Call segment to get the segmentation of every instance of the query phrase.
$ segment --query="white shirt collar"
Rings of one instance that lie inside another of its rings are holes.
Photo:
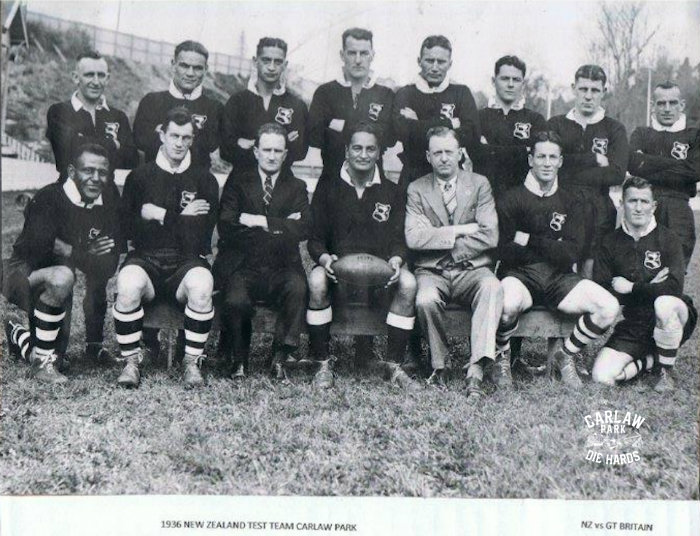
[[[438,93],[442,93],[451,83],[450,79],[447,76],[440,85],[435,87],[430,87],[427,82],[422,76],[418,75],[415,82],[416,88],[421,92],[425,94]]]
[[[605,116],[605,108],[600,107],[589,117],[583,117],[573,108],[566,114],[566,118],[575,122],[582,126],[584,129],[587,125],[599,123]]]
[[[158,167],[167,172],[171,174],[177,174],[182,173],[190,167],[191,163],[191,154],[189,150],[186,155],[180,164],[177,168],[173,168],[164,154],[161,147],[158,152],[156,158],[155,162]]]
[[[247,89],[254,94],[260,96],[256,85],[258,80],[257,70],[253,70],[250,77],[247,85]],[[284,79],[280,78],[279,84],[281,84],[273,90],[273,94],[279,96],[283,95],[286,91],[286,87]]]
[[[359,191],[355,184],[353,183],[348,171],[349,164],[346,160],[341,167],[340,176],[341,179],[354,188]],[[373,177],[371,181],[367,184],[363,190],[372,186],[381,184],[381,178],[378,166],[375,165]],[[360,198],[362,196],[358,194]]]
[[[554,179],[554,182],[550,190],[546,192],[542,190],[540,185],[531,170],[528,173],[524,182],[526,189],[535,195],[542,198],[551,196],[555,194],[558,188],[558,177]]]
[[[73,108],[76,112],[83,108],[84,108],[84,104],[80,98],[77,89],[72,95],[70,101]],[[109,111],[109,108],[107,104],[105,95],[100,96],[100,102],[96,106],[96,110],[103,109]]]
[[[498,95],[494,95],[489,98],[488,102],[487,107],[493,109],[499,109],[503,110],[506,115],[509,111],[514,110],[520,110],[524,108],[525,102],[525,97],[521,96],[519,100],[511,106],[507,112],[504,104]]]
[[[68,178],[63,184],[63,188],[64,192],[68,198],[74,205],[85,208],[91,208],[98,205],[103,205],[103,200],[101,195],[93,202],[89,204],[84,202],[80,193],[76,185],[72,179]]]
[[[203,89],[203,85],[201,84],[195,88],[192,92],[188,94],[184,94],[177,88],[171,79],[168,92],[174,97],[178,99],[185,100],[195,100],[202,96]]]
[[[683,113],[681,113],[679,118],[674,124],[669,126],[665,126],[658,122],[657,118],[652,114],[651,120],[651,124],[652,128],[656,131],[677,132],[682,131],[686,129],[686,115]]]
[[[264,191],[264,187],[266,176],[267,178],[267,173],[265,172],[258,166],[258,172]],[[271,176],[272,183],[273,187],[273,189],[275,185],[280,174],[280,170],[278,172],[272,175]]]
[[[375,72],[370,70],[368,79],[363,83],[363,89],[369,89],[373,87],[376,83],[378,76]],[[351,82],[346,79],[344,71],[341,71],[340,75],[335,79],[339,84],[344,87],[351,87]]]
[[[656,221],[655,216],[652,215],[651,219],[646,229],[640,233],[640,238],[646,236],[652,232],[657,226],[657,222]],[[633,234],[631,232],[623,216],[621,223],[621,227],[624,232],[628,235],[634,238]]]

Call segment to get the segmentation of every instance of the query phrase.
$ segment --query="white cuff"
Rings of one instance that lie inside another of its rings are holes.
[[[324,325],[332,322],[333,317],[332,312],[332,307],[330,306],[326,308],[321,310],[317,310],[307,309],[306,316],[306,321],[308,325],[312,325],[317,326]]]
[[[391,312],[388,312],[386,320],[386,323],[391,326],[404,330],[413,330],[415,323],[415,316],[411,317],[402,316]]]

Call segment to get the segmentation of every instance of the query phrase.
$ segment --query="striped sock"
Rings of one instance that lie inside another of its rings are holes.
[[[33,341],[34,351],[37,357],[47,357],[55,352],[56,341],[58,337],[63,319],[65,318],[65,309],[61,307],[54,307],[46,304],[39,300],[33,312],[34,320],[34,324],[33,328],[34,334]]]
[[[598,326],[593,322],[590,314],[587,313],[579,317],[572,333],[565,341],[563,348],[569,355],[574,355],[580,352],[584,347],[604,334],[606,329]]]
[[[185,308],[184,330],[185,332],[185,354],[193,356],[202,356],[204,352],[204,348],[208,338],[214,316],[214,308],[206,312],[199,312],[191,309],[188,304]]]
[[[143,309],[140,304],[137,308],[130,311],[122,312],[118,310],[115,303],[113,310],[113,314],[117,341],[120,348],[121,357],[125,359],[130,356],[139,352],[142,335],[142,329],[144,313]]]
[[[496,353],[502,353],[510,350],[510,338],[514,335],[518,328],[518,319],[507,325],[500,323],[496,335]]]
[[[21,325],[12,323],[12,330],[10,336],[10,342],[18,348],[20,355],[23,360],[28,362],[29,360],[31,345],[31,334],[28,329]]]
[[[658,357],[659,363],[662,367],[672,367],[675,363],[678,350],[682,340],[683,332],[682,324],[668,326],[664,329],[657,327],[654,328],[653,336]]]

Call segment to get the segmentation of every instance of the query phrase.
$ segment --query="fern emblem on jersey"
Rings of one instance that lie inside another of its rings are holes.
[[[441,117],[450,120],[454,119],[454,113],[456,105],[455,104],[441,103],[441,107],[440,114]]]
[[[551,229],[558,232],[561,231],[566,220],[568,214],[561,214],[557,212],[553,212],[551,221],[549,225]]]
[[[195,200],[196,196],[196,192],[181,191],[181,198],[180,205],[183,209],[187,207],[191,202]]]
[[[375,103],[370,103],[368,113],[369,117],[374,121],[378,121],[379,115],[381,112],[384,106],[383,104]]]
[[[592,152],[598,154],[607,155],[608,147],[608,138],[593,138],[592,142]]]
[[[682,143],[678,141],[674,141],[673,147],[671,151],[671,156],[678,160],[686,160],[687,158],[689,148],[689,144]]]
[[[530,139],[531,123],[524,123],[516,122],[514,126],[513,136],[518,139]]]
[[[655,270],[661,267],[661,255],[660,251],[651,251],[647,250],[645,253],[644,266],[651,270]]]
[[[92,229],[91,227],[88,233],[88,240],[90,241],[94,240],[98,238],[101,232],[100,230],[93,227]]]
[[[206,115],[198,114],[192,114],[191,116],[192,120],[195,125],[197,129],[202,130],[207,120],[207,116]]]
[[[116,141],[118,133],[120,126],[118,122],[105,122],[105,135]]]
[[[379,203],[375,203],[375,209],[372,215],[373,219],[381,223],[388,221],[389,215],[390,215],[391,205]]]
[[[278,107],[277,113],[275,117],[275,121],[282,125],[290,125],[292,121],[292,118],[294,110],[290,108]]]

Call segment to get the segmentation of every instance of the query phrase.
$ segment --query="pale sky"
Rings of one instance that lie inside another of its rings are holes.
[[[490,2],[362,1],[345,2],[277,1],[240,2],[236,1],[82,1],[78,2],[29,0],[29,10],[109,28],[121,31],[173,43],[186,39],[199,40],[212,51],[234,54],[240,53],[241,31],[245,32],[245,54],[252,57],[258,39],[264,35],[284,38],[290,46],[289,62],[302,67],[301,75],[320,83],[339,74],[340,35],[345,28],[359,26],[373,30],[376,55],[373,67],[380,76],[392,78],[401,85],[412,81],[417,72],[416,59],[421,40],[429,34],[442,33],[453,42],[453,65],[450,77],[489,94],[493,63],[503,54],[516,54],[526,61],[529,72],[542,73],[555,84],[568,85],[577,66],[589,61],[586,45],[594,31],[596,2],[517,1],[513,2],[497,1]],[[654,43],[657,51],[666,50],[669,56],[681,59],[688,56],[693,64],[700,63],[700,1],[687,2],[647,2],[650,23],[661,25]]]

